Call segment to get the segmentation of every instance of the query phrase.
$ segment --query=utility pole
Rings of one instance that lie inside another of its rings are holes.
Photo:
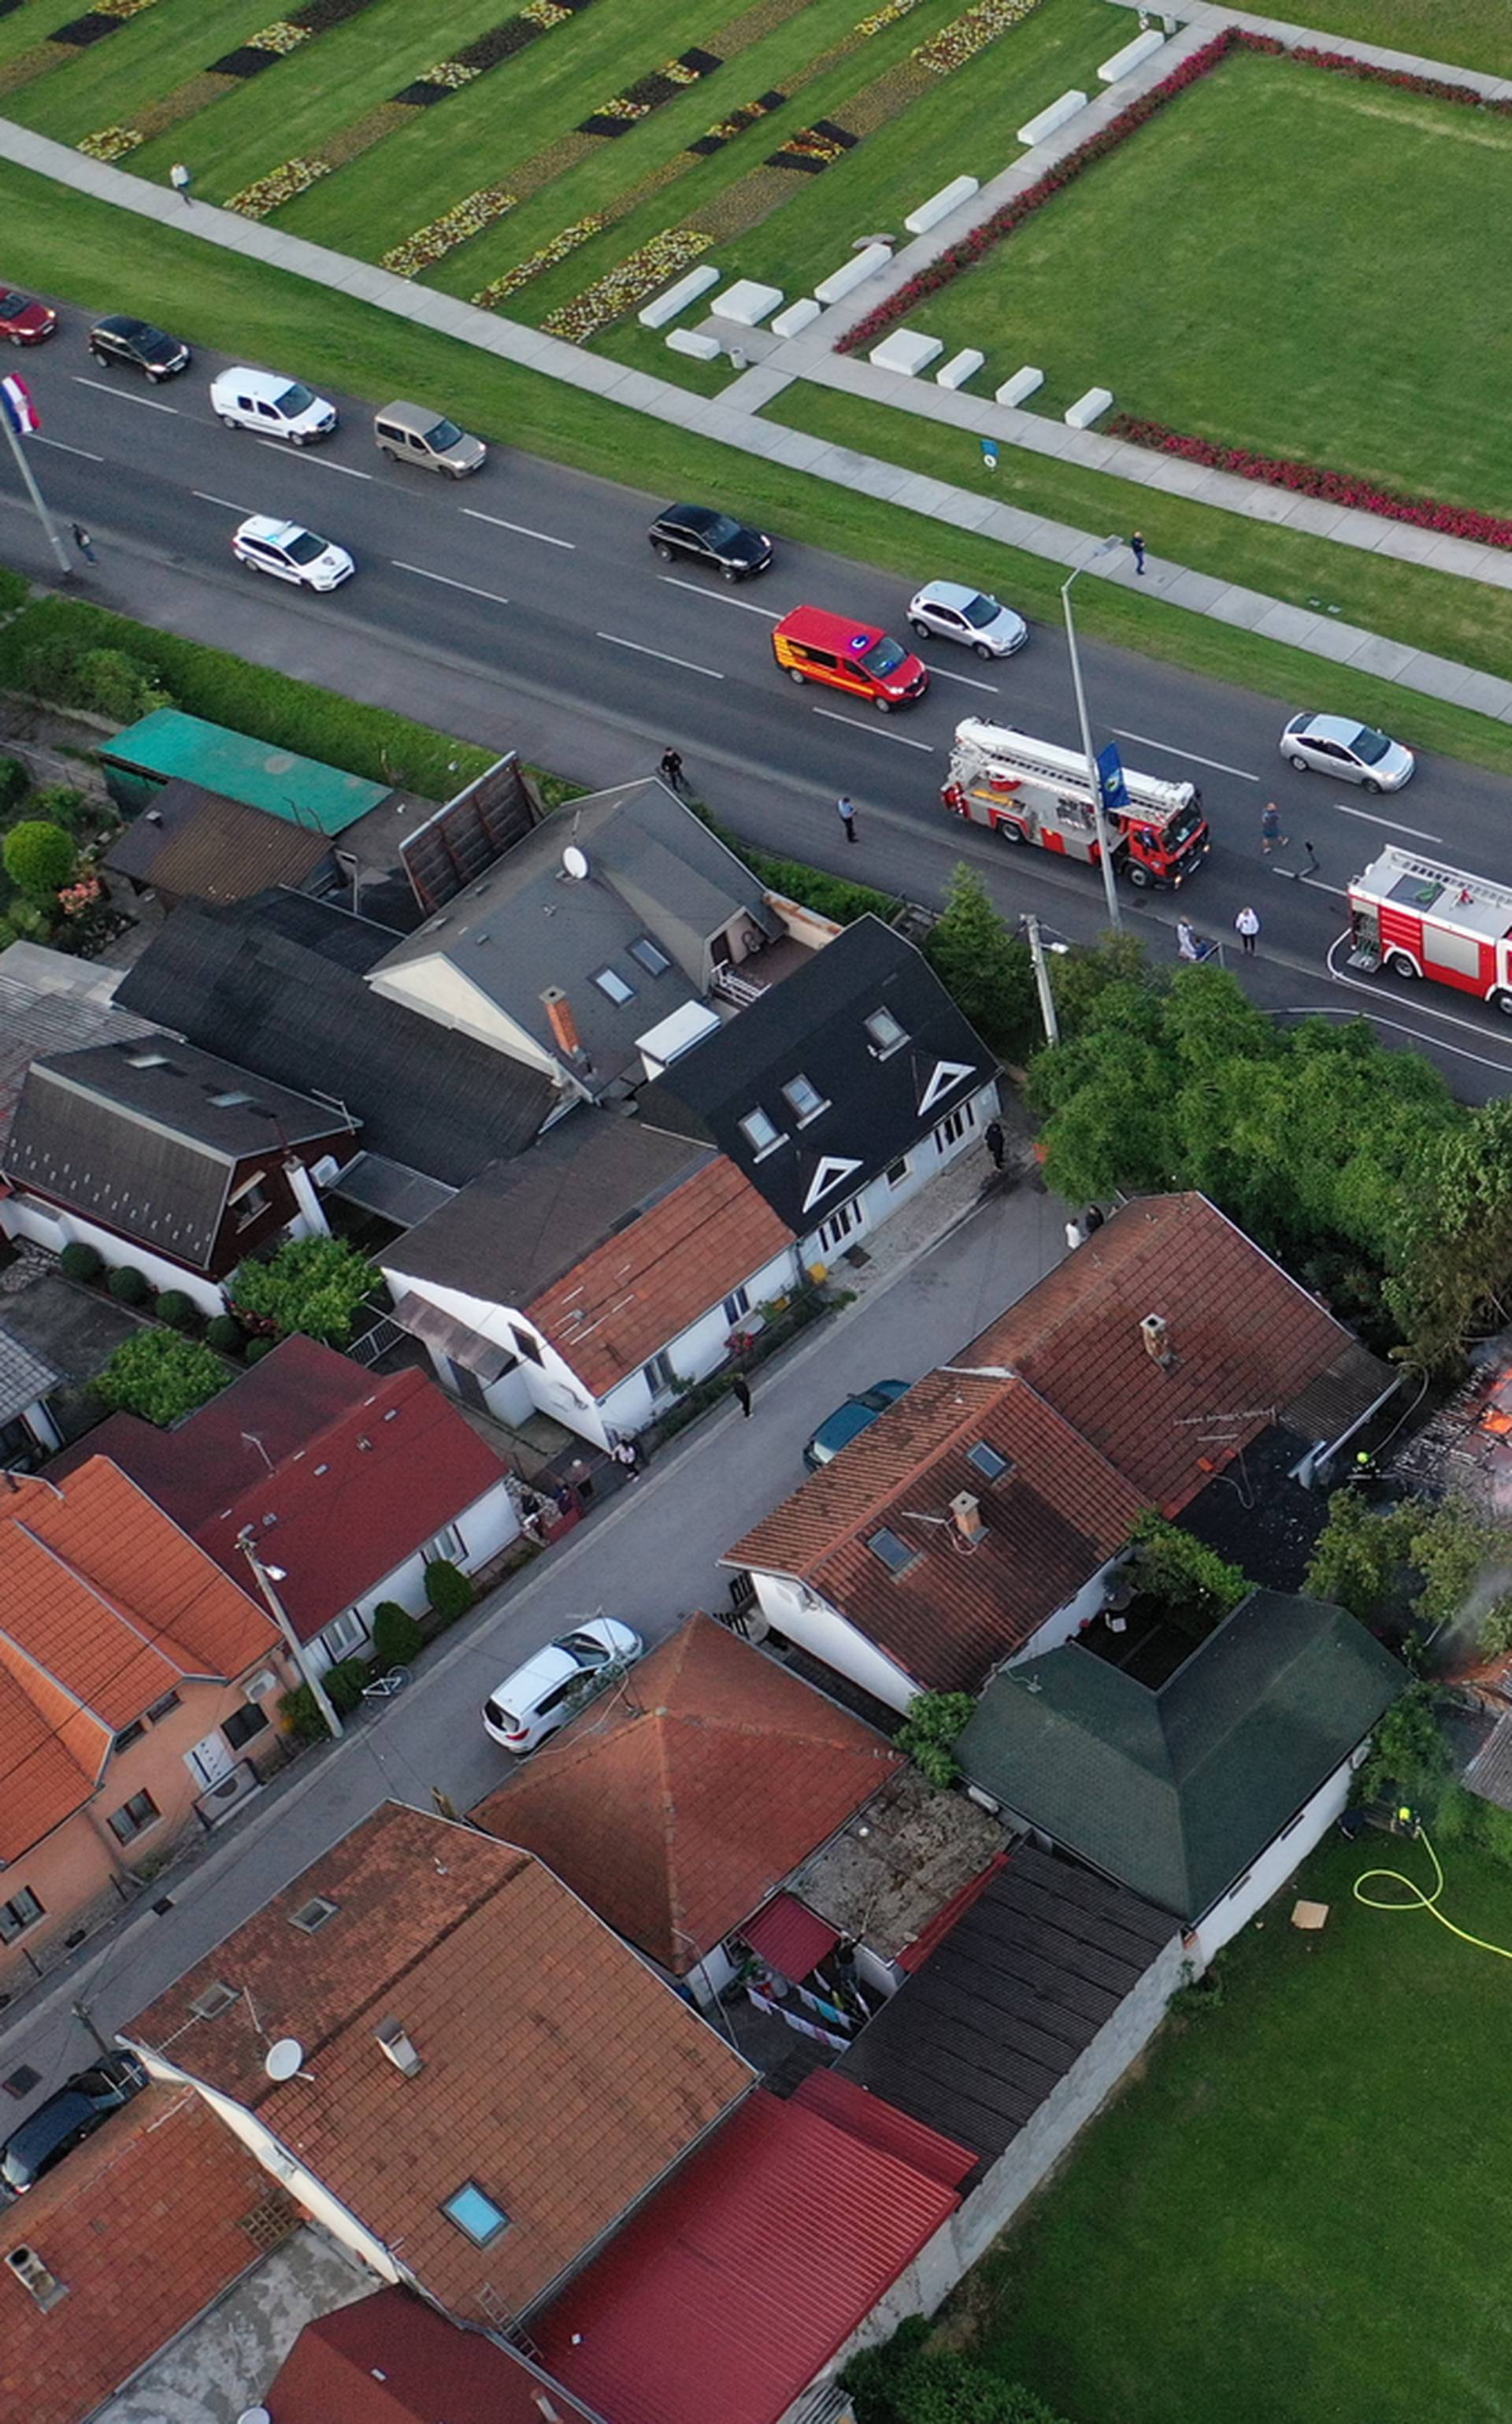
[[[22,435],[17,423],[16,407],[8,394],[0,391],[0,418],[19,471],[48,542],[65,577],[72,576],[72,563],[64,541],[53,521],[23,449]]]
[[[86,2031],[92,2040],[99,2053],[105,2058],[113,2051],[99,2030],[88,2006],[82,2000],[74,2000],[72,2008],[73,2017]]]
[[[1060,1040],[1058,1018],[1047,961],[1041,934],[1040,923],[1036,916],[1029,914],[1024,918],[1046,1040],[1051,1046],[1058,1045]]]
[[[1081,572],[1102,556],[1123,546],[1125,542],[1116,534],[1106,537],[1068,577],[1060,589],[1082,748],[1090,788],[1095,829],[1110,928],[1115,933],[1121,931],[1122,919],[1105,811],[1100,773],[1092,742],[1087,702],[1080,664],[1071,598],[1072,586]]]
[[[308,1685],[332,1737],[340,1740],[344,1734],[344,1727],[317,1673],[312,1668],[274,1586],[287,1577],[283,1569],[264,1565],[260,1556],[249,1525],[238,1535],[237,1544],[247,1561],[262,1594],[292,1656],[298,1673]]]

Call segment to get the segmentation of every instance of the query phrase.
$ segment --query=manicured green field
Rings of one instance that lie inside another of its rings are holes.
[[[1505,2295],[1505,2254],[1512,2232],[1512,2109],[1501,2092],[1496,2054],[1512,2026],[1512,1964],[1459,1943],[1426,1917],[1370,1914],[1349,1900],[1353,1876],[1381,1859],[1432,1882],[1423,1848],[1376,1836],[1365,1849],[1332,1843],[1307,1867],[1302,1890],[1332,1909],[1321,1935],[1291,1931],[1285,1892],[1233,1950],[1221,2010],[1175,2025],[1137,2083],[1091,2129],[1062,2176],[979,2270],[967,2294],[981,2355],[1079,2424],[1503,2424],[1512,2416],[1512,2304]],[[1512,1875],[1482,1856],[1447,1851],[1446,1911],[1474,1933],[1512,1945]]]
[[[988,353],[982,387],[1033,362],[1047,375],[1035,407],[1054,415],[1093,384],[1111,387],[1122,408],[1222,440],[1339,466],[1396,487],[1504,512],[1512,509],[1512,460],[1502,436],[1512,371],[1512,301],[1497,265],[1512,258],[1512,121],[1274,59],[1238,55],[1183,96],[944,292],[922,302],[907,324]]]
[[[1498,76],[1512,77],[1512,13],[1504,0],[1295,0],[1286,13],[1293,21],[1322,31],[1444,63],[1472,67]]]

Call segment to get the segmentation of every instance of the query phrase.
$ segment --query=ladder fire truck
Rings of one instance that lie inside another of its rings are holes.
[[[1011,843],[1037,845],[1088,864],[1099,862],[1091,788],[1084,757],[1006,727],[969,718],[958,725],[942,798],[947,809],[991,829]],[[1122,778],[1128,800],[1104,809],[1115,868],[1136,887],[1177,888],[1200,869],[1211,844],[1199,789],[1189,782],[1170,782],[1125,770]]]
[[[1397,847],[1389,845],[1349,887],[1352,948],[1347,965],[1373,972],[1384,968],[1401,977],[1432,979],[1472,994],[1512,1017],[1512,888],[1431,863]]]

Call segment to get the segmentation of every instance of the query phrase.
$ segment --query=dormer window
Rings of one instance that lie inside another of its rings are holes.
[[[782,1087],[783,1094],[802,1124],[805,1124],[829,1108],[828,1103],[804,1075],[800,1074]]]
[[[740,1119],[739,1125],[742,1134],[758,1157],[771,1151],[784,1140],[782,1132],[764,1110],[758,1108]]]
[[[879,1057],[886,1057],[908,1041],[907,1033],[891,1012],[883,1008],[876,1011],[867,1017],[865,1024],[872,1046]]]

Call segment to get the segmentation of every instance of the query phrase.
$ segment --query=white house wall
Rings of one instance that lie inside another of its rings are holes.
[[[1282,1833],[1276,1837],[1244,1878],[1201,1918],[1195,1931],[1194,1967],[1204,1970],[1218,1953],[1286,1883],[1345,1808],[1355,1762],[1353,1756],[1342,1762]]]
[[[754,1572],[752,1577],[758,1603],[771,1625],[838,1673],[848,1677],[884,1704],[904,1714],[921,1688],[830,1604],[814,1599],[804,1587],[770,1573]]]
[[[213,1316],[226,1310],[220,1284],[95,1224],[74,1211],[61,1212],[21,1195],[0,1201],[0,1229],[9,1238],[27,1238],[59,1253],[69,1243],[82,1243],[96,1249],[108,1268],[130,1268],[140,1270],[155,1290],[176,1289],[187,1295],[204,1314]]]
[[[1074,1596],[1044,1621],[1028,1641],[1003,1663],[1009,1667],[1064,1645],[1100,1615],[1110,1580],[1121,1560],[1116,1556],[1106,1561]]]
[[[882,1172],[850,1200],[861,1218],[838,1246],[827,1248],[820,1242],[822,1225],[847,1199],[838,1196],[834,1204],[815,1205],[816,1224],[801,1240],[800,1255],[805,1268],[834,1260],[919,1194],[931,1180],[974,1146],[980,1147],[983,1131],[999,1108],[998,1087],[995,1078],[963,1100],[975,1112],[960,1139],[940,1151],[935,1140],[938,1121],[914,1143],[904,1157],[908,1172],[895,1185]],[[957,1103],[941,1115],[942,1121],[963,1107]]]
[[[608,1433],[597,1405],[563,1360],[529,1321],[508,1309],[426,1278],[411,1277],[400,1268],[384,1269],[395,1296],[413,1293],[456,1318],[482,1337],[516,1354],[516,1330],[535,1340],[544,1360],[539,1367],[524,1356],[518,1360],[533,1406],[601,1447],[609,1444]],[[504,1376],[513,1395],[517,1394],[515,1373]],[[487,1388],[484,1392],[492,1411],[498,1402]]]
[[[477,1571],[519,1535],[518,1516],[502,1475],[498,1482],[452,1521],[463,1542],[463,1553],[455,1561],[464,1572]],[[424,1611],[425,1557],[418,1551],[350,1605],[364,1620],[370,1638],[376,1608],[385,1601],[395,1601],[415,1615]],[[306,1646],[306,1657],[315,1671],[323,1671],[333,1662],[320,1635]],[[362,1646],[342,1654],[362,1655]]]

